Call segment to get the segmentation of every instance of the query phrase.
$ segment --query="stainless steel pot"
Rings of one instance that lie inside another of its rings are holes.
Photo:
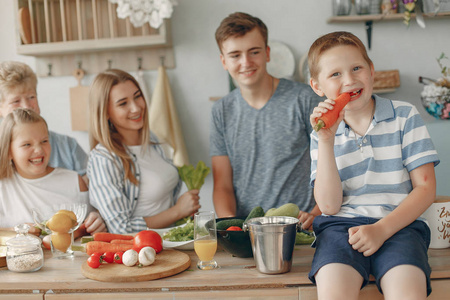
[[[272,217],[262,217],[250,219],[244,226],[244,230],[249,230],[252,247],[253,255],[256,265],[257,270],[262,273],[269,274],[278,274],[288,272],[291,270],[293,250],[295,245],[295,240],[297,228],[301,226],[297,223],[300,221],[296,218],[290,217],[270,216]]]

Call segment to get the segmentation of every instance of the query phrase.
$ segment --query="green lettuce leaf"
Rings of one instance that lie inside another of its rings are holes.
[[[204,183],[205,179],[210,172],[210,168],[206,166],[203,161],[199,161],[195,169],[193,165],[185,165],[177,169],[182,180],[186,185],[189,191],[195,189],[200,190],[200,189]]]
[[[193,165],[185,165],[181,167],[178,167],[178,170],[181,180],[185,183],[188,190],[192,190],[195,189],[200,190],[200,189],[204,183],[205,179],[210,172],[210,168],[206,166],[203,161],[199,161],[195,169]],[[193,216],[189,216],[184,218],[177,221],[174,225],[180,225],[185,223],[189,223],[190,220],[192,220]]]

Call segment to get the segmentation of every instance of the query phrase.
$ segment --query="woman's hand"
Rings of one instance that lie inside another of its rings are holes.
[[[185,193],[179,197],[175,206],[179,211],[182,216],[181,218],[192,215],[193,214],[197,212],[200,208],[199,199],[200,199],[199,194],[199,190],[190,190]]]
[[[87,233],[92,234],[98,232],[103,232],[107,231],[106,225],[105,225],[104,221],[101,216],[97,211],[94,211],[89,214],[86,218],[84,222],[85,229]]]
[[[335,100],[327,99],[323,102],[320,102],[317,107],[314,108],[313,112],[310,116],[310,122],[313,128],[317,124],[316,119],[320,117],[327,112],[334,109]],[[335,124],[331,127],[323,128],[317,132],[319,139],[323,140],[334,139],[337,129],[340,123],[344,118],[345,112],[346,111],[342,110],[339,115],[338,119]]]

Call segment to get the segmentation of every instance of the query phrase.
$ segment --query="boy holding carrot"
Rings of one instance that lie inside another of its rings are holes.
[[[254,207],[260,206],[266,211],[290,202],[298,205],[301,211],[299,217],[305,228],[311,225],[313,217],[321,212],[312,211],[315,206],[307,170],[310,164],[309,147],[309,134],[312,128],[308,120],[313,108],[319,103],[320,99],[307,85],[284,79],[275,78],[268,73],[266,67],[270,59],[270,48],[268,44],[268,31],[266,26],[260,19],[244,13],[238,12],[230,15],[223,20],[216,31],[216,39],[220,52],[220,56],[223,67],[238,84],[236,89],[215,103],[212,108],[210,134],[210,152],[214,182],[213,199],[216,212],[219,217],[247,216]]]
[[[424,123],[415,107],[407,102],[393,101],[372,94],[374,78],[374,67],[361,41],[349,32],[335,32],[320,37],[311,46],[308,59],[311,75],[310,85],[317,94],[329,98],[316,107],[310,117],[311,126],[315,126],[320,118],[328,112],[338,113],[337,122],[311,134],[311,183],[314,187],[314,196],[323,215],[315,218],[313,225],[316,236],[315,251],[310,278],[317,286],[319,299],[358,299],[359,290],[368,283],[370,273],[375,277],[377,286],[387,299],[425,299],[431,291],[429,276],[431,272],[428,262],[427,251],[430,239],[430,231],[425,221],[419,216],[434,202],[436,186],[434,167],[440,162]],[[350,101],[340,113],[333,112],[334,100],[343,93],[350,94]]]

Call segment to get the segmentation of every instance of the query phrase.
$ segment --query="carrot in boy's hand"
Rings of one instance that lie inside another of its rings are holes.
[[[341,111],[346,105],[350,100],[350,96],[348,93],[344,93],[340,95],[334,100],[335,102],[334,109],[330,110],[325,113],[320,117],[316,119],[317,124],[313,127],[316,132],[323,128],[328,128],[334,125],[338,118]]]

